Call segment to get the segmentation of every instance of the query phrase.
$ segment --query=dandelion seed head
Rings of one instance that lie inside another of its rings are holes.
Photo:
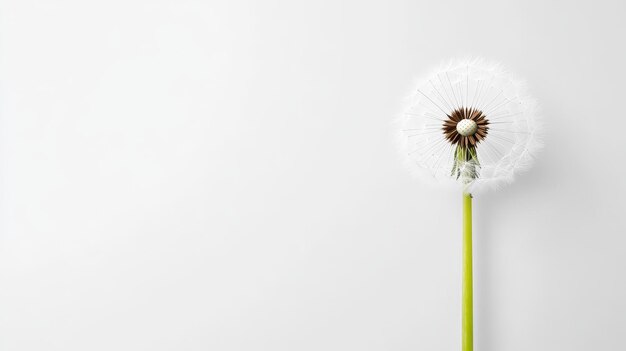
[[[529,167],[535,154],[540,147],[539,136],[541,127],[537,121],[536,102],[526,94],[525,85],[500,65],[476,58],[451,61],[441,66],[419,83],[411,97],[401,122],[401,145],[409,167],[417,174],[440,183],[461,184],[474,191],[484,188],[498,187],[514,180],[515,175]]]

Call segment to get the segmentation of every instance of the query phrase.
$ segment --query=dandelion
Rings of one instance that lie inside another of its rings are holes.
[[[472,246],[472,193],[485,188],[496,187],[513,181],[515,175],[529,166],[540,145],[538,138],[540,127],[536,119],[536,103],[526,95],[524,84],[516,79],[499,65],[487,62],[481,59],[453,60],[439,68],[418,86],[404,115],[402,130],[403,151],[407,156],[408,165],[416,172],[440,183],[459,184],[463,189],[463,246],[462,351],[473,351]]]

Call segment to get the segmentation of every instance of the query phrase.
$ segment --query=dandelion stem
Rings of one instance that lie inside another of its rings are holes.
[[[468,192],[463,192],[463,251],[462,304],[462,351],[473,351],[473,292],[472,257],[472,195]]]

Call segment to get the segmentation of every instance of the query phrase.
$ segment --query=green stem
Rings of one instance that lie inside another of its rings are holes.
[[[472,266],[472,197],[470,193],[464,191],[463,198],[463,272],[462,295],[462,351],[473,351],[473,289]]]

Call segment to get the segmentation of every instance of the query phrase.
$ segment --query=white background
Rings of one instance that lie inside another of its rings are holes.
[[[624,153],[626,74],[624,5],[617,1],[254,1],[14,1],[1,2],[0,81],[0,349],[5,351],[40,350],[252,350],[458,350],[460,346],[460,194],[425,186],[408,175],[394,146],[392,121],[402,110],[415,78],[450,56],[474,54],[502,62],[527,79],[543,110],[547,126],[546,147],[534,167],[511,186],[475,197],[475,342],[477,351],[553,350],[618,350],[623,348],[626,325],[626,247]]]

